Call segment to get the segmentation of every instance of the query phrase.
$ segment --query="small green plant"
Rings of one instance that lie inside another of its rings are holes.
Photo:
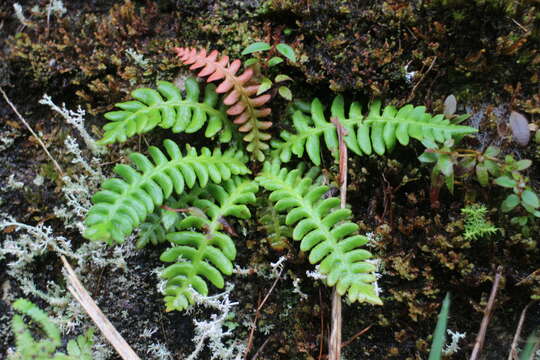
[[[292,63],[297,62],[294,50],[288,45],[283,43],[279,43],[273,46],[265,42],[257,42],[250,45],[243,50],[242,55],[252,54],[252,57],[245,62],[245,66],[253,67],[257,73],[269,73],[269,69],[274,67],[284,62],[283,56]],[[291,90],[284,83],[292,80],[288,75],[280,74],[275,75],[273,82],[269,77],[263,76],[261,78],[261,84],[258,91],[258,95],[270,89],[275,85],[280,96],[285,99],[291,101],[293,96]]]
[[[532,165],[532,161],[527,159],[516,160],[513,155],[507,155],[502,158],[500,149],[492,145],[482,151],[467,149],[453,149],[454,141],[451,139],[444,142],[443,146],[439,146],[434,142],[426,138],[423,142],[427,149],[418,159],[423,162],[435,164],[432,171],[432,193],[437,193],[444,180],[449,190],[453,193],[455,173],[459,173],[461,178],[466,179],[474,176],[481,186],[486,187],[491,183],[512,190],[512,194],[509,194],[501,204],[501,209],[505,214],[520,206],[529,214],[512,217],[511,223],[525,227],[531,219],[540,217],[540,200],[531,185],[529,178],[522,173]]]
[[[12,326],[15,337],[16,349],[14,353],[9,355],[8,360],[21,360],[36,359],[43,360],[47,359],[56,360],[91,360],[92,358],[93,330],[90,330],[67,343],[67,355],[56,350],[62,345],[62,341],[59,330],[46,313],[31,302],[25,299],[19,299],[12,304],[14,309],[24,315],[28,316],[32,322],[43,330],[45,337],[40,339],[35,338],[32,334],[30,327],[25,321],[22,316],[17,314],[13,316],[12,322]]]
[[[487,221],[486,217],[487,213],[487,209],[484,205],[474,204],[461,209],[462,214],[465,216],[464,227],[464,238],[467,240],[475,240],[484,237],[488,235],[494,235],[499,229],[495,227]]]

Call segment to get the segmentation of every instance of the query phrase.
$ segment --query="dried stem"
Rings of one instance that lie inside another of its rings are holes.
[[[80,282],[72,268],[64,256],[61,256],[62,261],[67,272],[67,277],[69,282],[68,289],[75,298],[81,305],[106,338],[115,349],[121,358],[125,360],[140,360],[140,359],[130,346],[118,332],[107,318],[102,312],[86,290]]]
[[[502,268],[500,265],[497,269],[495,279],[492,287],[490,296],[488,302],[484,311],[484,315],[482,320],[480,329],[475,341],[475,345],[471,354],[470,360],[474,360],[478,359],[484,343],[487,327],[491,318],[492,313],[495,300],[498,288],[502,275]]]
[[[56,160],[52,156],[49,152],[46,146],[40,138],[34,131],[27,122],[18,111],[17,109],[7,96],[7,95],[0,86],[0,92],[3,96],[5,100],[15,113],[19,119],[25,126],[30,132],[38,142],[52,162],[55,167],[60,174],[60,178],[64,178],[64,173],[62,169]]]
[[[511,345],[511,349],[508,356],[508,360],[513,360],[518,359],[517,348],[517,344],[519,340],[521,333],[526,314],[527,311],[530,306],[533,302],[531,300],[525,307],[522,311],[520,317],[513,340]]]
[[[329,342],[329,360],[339,360],[341,351],[342,316],[341,301],[341,296],[338,292],[336,287],[334,287],[332,295],[331,332]],[[347,160],[348,156],[347,152],[347,148],[344,142],[344,138],[346,134],[345,129],[336,117],[332,117],[330,119],[337,129],[339,144],[339,174],[340,190],[341,208],[345,208],[346,204],[347,182]]]

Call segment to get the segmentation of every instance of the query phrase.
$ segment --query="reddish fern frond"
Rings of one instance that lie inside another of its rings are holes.
[[[219,53],[215,50],[207,54],[206,49],[198,50],[194,48],[174,48],[176,53],[184,65],[190,65],[190,70],[201,69],[197,75],[202,78],[207,78],[207,82],[221,81],[216,90],[217,93],[225,94],[223,103],[229,107],[227,114],[235,117],[233,122],[240,126],[238,131],[247,133],[243,139],[248,143],[247,150],[253,154],[254,158],[260,161],[265,160],[264,151],[270,146],[266,143],[272,136],[264,131],[271,127],[271,121],[261,121],[260,118],[264,118],[271,113],[271,108],[263,107],[270,99],[272,95],[266,94],[256,96],[260,84],[255,80],[253,69],[248,68],[239,75],[237,74],[241,66],[241,60],[235,60],[229,63],[229,56],[219,57]]]

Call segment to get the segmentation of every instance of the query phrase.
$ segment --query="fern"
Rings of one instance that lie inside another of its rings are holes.
[[[266,200],[267,199],[259,201],[257,210],[259,223],[261,224],[257,229],[266,233],[266,240],[271,248],[277,251],[282,251],[286,249],[292,249],[289,241],[292,237],[292,231],[290,227],[285,224],[285,215],[278,213],[271,202]]]
[[[196,150],[187,144],[184,156],[174,141],[165,140],[164,144],[168,157],[156,147],[149,147],[149,151],[152,161],[140,153],[131,153],[130,158],[135,164],[139,171],[127,165],[117,165],[114,170],[121,178],[107,179],[102,186],[102,190],[95,194],[92,200],[94,204],[88,213],[85,221],[86,229],[84,235],[87,239],[121,243],[133,230],[137,226],[146,219],[147,215],[153,212],[156,206],[160,206],[174,191],[178,194],[182,194],[185,186],[192,188],[197,180],[202,187],[206,186],[210,180],[216,183],[229,179],[233,175],[246,174],[250,172],[245,164],[246,160],[242,152],[232,149],[222,152],[217,148],[213,151],[203,147],[199,155]]]
[[[350,221],[351,209],[338,209],[341,201],[336,197],[323,198],[329,187],[324,185],[320,185],[314,180],[317,172],[313,170],[304,175],[302,169],[289,170],[280,167],[279,161],[265,163],[262,173],[256,179],[261,186],[271,191],[270,200],[276,202],[275,207],[278,212],[287,212],[286,225],[294,225],[293,239],[301,242],[300,247],[301,251],[309,251],[309,261],[313,264],[319,264],[319,271],[327,276],[326,282],[330,286],[336,286],[339,294],[343,295],[347,294],[349,301],[364,301],[375,304],[382,304],[375,287],[372,283],[376,281],[374,265],[366,260],[370,258],[371,254],[360,247],[368,242],[368,238],[357,234],[358,226]]]
[[[166,238],[166,230],[162,224],[161,219],[158,215],[154,214],[149,214],[145,222],[140,225],[140,230],[138,235],[136,244],[136,248],[140,249],[151,243],[154,245],[165,242]]]
[[[207,123],[205,136],[211,138],[221,131],[219,138],[221,142],[229,142],[232,134],[231,126],[224,108],[216,109],[218,97],[215,91],[215,84],[206,86],[202,103],[199,99],[200,95],[200,87],[194,78],[188,78],[185,82],[186,95],[183,99],[181,92],[174,84],[164,81],[158,81],[157,91],[149,88],[140,88],[132,92],[132,96],[135,100],[115,104],[121,111],[112,111],[105,114],[105,118],[112,121],[104,126],[105,133],[99,143],[104,145],[119,142],[123,142],[133,135],[146,133],[158,126],[167,129],[171,129],[173,133],[185,132],[193,133],[199,130]]]
[[[236,249],[230,235],[225,232],[228,225],[226,217],[231,216],[243,219],[248,219],[251,215],[246,204],[253,204],[256,198],[255,194],[258,190],[258,185],[252,180],[234,177],[220,185],[212,184],[194,189],[188,195],[184,195],[175,205],[187,213],[187,217],[177,222],[176,226],[177,232],[169,233],[166,238],[175,245],[164,252],[161,256],[161,261],[174,263],[166,268],[161,275],[167,282],[165,290],[165,300],[167,311],[186,309],[193,301],[193,290],[204,296],[208,295],[208,287],[202,275],[215,286],[223,289],[224,281],[222,274],[229,275],[234,271],[232,262],[236,255]]]
[[[19,299],[13,303],[13,308],[19,312],[29,317],[38,325],[42,328],[45,334],[45,338],[39,340],[35,340],[30,330],[20,315],[14,315],[12,321],[12,327],[15,335],[16,351],[7,358],[10,360],[44,359],[61,360],[92,360],[92,354],[91,350],[92,344],[93,333],[90,329],[85,335],[78,336],[77,340],[70,340],[67,345],[68,355],[56,351],[61,344],[60,332],[57,327],[47,315],[47,314],[31,302],[25,299]]]
[[[272,126],[271,121],[264,121],[258,120],[271,114],[271,108],[260,108],[270,100],[271,96],[267,94],[256,96],[260,85],[253,79],[254,71],[250,66],[240,75],[236,75],[241,65],[240,60],[234,60],[230,65],[228,56],[223,56],[218,59],[219,53],[214,50],[208,55],[204,49],[199,51],[193,48],[175,48],[176,53],[183,63],[190,66],[190,70],[201,69],[197,76],[207,78],[207,82],[222,80],[215,92],[226,94],[223,101],[225,105],[230,106],[227,111],[228,115],[235,116],[234,123],[240,126],[238,131],[247,133],[243,139],[248,143],[247,150],[252,153],[257,160],[263,161],[265,157],[263,151],[270,147],[264,142],[270,139],[270,134],[263,132]]]
[[[366,116],[362,115],[361,106],[358,102],[354,102],[350,105],[347,116],[345,112],[344,100],[342,96],[337,96],[334,100],[331,107],[330,116],[337,117],[347,132],[345,143],[350,150],[359,155],[375,153],[381,155],[393,150],[397,142],[403,145],[408,145],[411,137],[418,140],[428,139],[439,142],[443,142],[450,138],[478,131],[471,127],[453,124],[442,115],[432,116],[425,112],[426,108],[422,106],[416,107],[407,105],[398,110],[392,106],[387,106],[381,111],[381,101],[375,101],[370,107]],[[304,149],[313,163],[318,166],[321,162],[320,155],[320,139],[322,135],[327,148],[335,152],[338,147],[338,140],[335,126],[325,117],[323,104],[316,98],[311,104],[309,115],[299,110],[295,111],[292,118],[297,134],[286,131],[281,133],[282,141],[276,140],[271,143],[275,152],[283,162],[288,162],[293,154],[300,157],[304,155]]]

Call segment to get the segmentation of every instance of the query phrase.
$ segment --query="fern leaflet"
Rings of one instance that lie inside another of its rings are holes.
[[[192,48],[174,48],[175,52],[183,63],[190,66],[190,70],[201,69],[197,76],[207,78],[207,82],[221,81],[215,92],[226,94],[223,103],[229,107],[227,114],[235,117],[234,123],[240,126],[238,131],[247,133],[243,139],[248,143],[247,150],[252,153],[257,161],[263,161],[265,157],[263,151],[269,148],[267,142],[272,135],[264,132],[273,124],[269,121],[260,121],[259,118],[267,117],[271,112],[271,108],[261,108],[270,100],[271,95],[265,94],[256,97],[260,84],[254,80],[254,70],[249,67],[239,75],[236,75],[240,68],[241,64],[240,60],[234,60],[230,65],[228,56],[223,56],[218,59],[219,53],[215,50],[207,54],[205,49],[199,50]]]
[[[339,209],[340,199],[333,197],[323,198],[329,188],[314,181],[317,172],[311,170],[306,174],[299,168],[291,171],[280,167],[279,161],[266,163],[261,174],[256,179],[261,186],[271,191],[269,199],[275,203],[275,207],[278,212],[287,212],[286,224],[290,226],[294,225],[293,239],[301,242],[300,249],[309,253],[309,261],[313,264],[319,264],[319,271],[327,276],[326,282],[330,286],[336,286],[340,295],[347,294],[350,301],[363,301],[375,304],[383,304],[378,296],[375,285],[375,266],[366,260],[370,258],[371,254],[360,247],[368,242],[368,238],[357,234],[358,226],[350,221],[351,209]]]
[[[330,112],[332,117],[337,117],[346,130],[345,143],[350,150],[359,155],[365,154],[370,155],[374,152],[379,155],[393,150],[397,142],[403,145],[408,145],[410,138],[421,140],[427,139],[441,143],[453,137],[476,132],[477,130],[471,127],[453,124],[442,115],[433,116],[427,113],[424,106],[415,107],[407,105],[398,110],[392,106],[387,106],[381,111],[381,101],[375,101],[370,107],[366,116],[362,115],[361,106],[358,102],[354,102],[350,105],[347,118],[345,111],[344,100],[342,96],[337,96],[333,101]],[[276,140],[271,142],[274,150],[283,162],[288,162],[293,154],[300,157],[306,152],[311,161],[316,165],[320,165],[320,139],[322,135],[327,148],[336,153],[338,146],[338,140],[335,126],[325,117],[323,104],[316,98],[311,104],[309,115],[299,110],[295,111],[292,117],[297,134],[286,131],[281,133],[282,141]]]
[[[104,115],[110,122],[104,126],[105,133],[99,143],[104,145],[119,142],[123,142],[133,135],[146,133],[158,126],[169,129],[174,133],[184,132],[193,133],[199,130],[208,122],[205,133],[205,137],[213,137],[221,130],[219,138],[220,142],[229,142],[232,135],[232,127],[227,117],[224,105],[217,109],[218,96],[215,90],[215,85],[211,84],[206,86],[202,103],[199,99],[201,90],[195,78],[188,78],[185,82],[186,95],[183,99],[181,92],[174,84],[164,81],[158,81],[157,91],[149,88],[141,88],[133,91],[132,96],[135,100],[115,104],[122,110],[109,112]]]
[[[253,204],[256,199],[255,193],[259,190],[256,181],[234,177],[220,185],[210,184],[204,188],[198,187],[182,197],[175,205],[187,213],[187,217],[177,222],[176,227],[177,232],[169,233],[166,238],[175,245],[167,250],[161,255],[161,261],[174,263],[166,268],[161,275],[167,282],[165,290],[165,300],[167,311],[186,309],[193,301],[193,290],[204,296],[208,295],[208,287],[203,276],[215,286],[223,289],[224,281],[222,274],[229,275],[234,271],[232,262],[236,256],[236,248],[229,234],[224,231],[228,225],[226,217],[231,216],[243,219],[249,218],[251,214],[246,204]]]
[[[223,152],[217,147],[213,152],[206,148],[202,148],[199,155],[194,148],[187,145],[184,156],[178,147],[172,140],[164,140],[164,146],[169,158],[160,150],[156,147],[149,147],[149,151],[152,161],[140,153],[131,153],[130,158],[139,171],[127,165],[117,165],[114,170],[121,178],[107,179],[102,186],[102,190],[96,193],[92,199],[94,204],[88,213],[85,221],[86,229],[84,235],[87,239],[121,243],[149,214],[153,212],[156,206],[160,206],[174,191],[178,194],[182,194],[185,186],[192,188],[197,180],[202,187],[206,186],[209,181],[216,183],[229,179],[232,175],[242,175],[250,172],[245,164],[247,160],[242,152],[231,149]]]

